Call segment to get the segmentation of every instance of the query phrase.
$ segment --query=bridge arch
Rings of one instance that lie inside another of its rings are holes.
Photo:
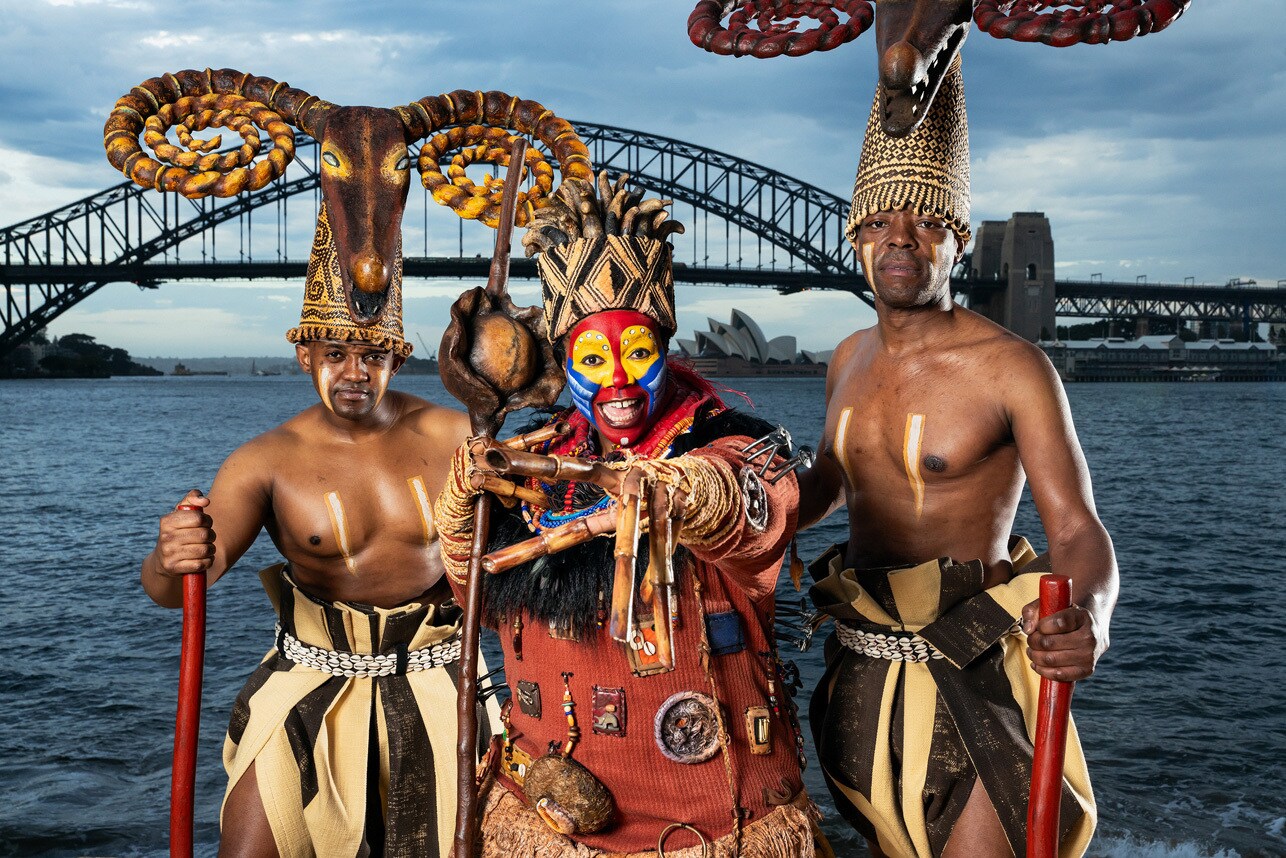
[[[242,220],[249,235],[253,211],[276,206],[281,221],[289,198],[312,192],[315,201],[318,190],[317,143],[302,133],[296,137],[297,155],[287,176],[258,191],[223,200],[186,200],[171,194],[150,193],[127,181],[37,217],[0,229],[0,284],[6,289],[0,312],[0,354],[7,352],[108,283],[135,280],[141,286],[156,286],[154,281],[137,281],[138,263],[178,257],[201,239],[200,260],[216,259],[216,226]],[[701,212],[701,226],[676,213],[688,226],[687,240],[677,238],[676,262],[685,263],[689,241],[694,265],[710,259],[710,216],[724,223],[724,266],[747,270],[803,270],[843,278],[855,291],[863,287],[852,250],[842,236],[849,203],[840,197],[766,167],[705,147],[658,135],[611,126],[575,122],[597,169],[629,173],[636,185]],[[758,260],[744,265],[745,236],[751,237]],[[731,246],[735,228],[738,253],[734,263]],[[777,250],[785,254],[784,268],[777,269]],[[279,225],[278,256],[280,260],[284,227]],[[772,253],[767,267],[762,260],[764,249]]]

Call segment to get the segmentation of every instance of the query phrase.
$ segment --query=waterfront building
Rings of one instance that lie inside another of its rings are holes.
[[[1276,344],[1264,342],[1239,342],[1228,339],[1203,339],[1188,343],[1176,335],[1151,335],[1132,340],[1121,338],[1057,341],[1041,341],[1037,344],[1050,358],[1064,381],[1182,381],[1202,380],[1247,381],[1286,380],[1286,370]]]
[[[709,376],[824,376],[832,350],[817,352],[797,350],[797,339],[791,335],[778,336],[768,341],[759,325],[744,311],[733,309],[728,324],[707,318],[708,330],[695,330],[692,339],[675,338],[674,342],[684,357],[690,359],[698,373]]]

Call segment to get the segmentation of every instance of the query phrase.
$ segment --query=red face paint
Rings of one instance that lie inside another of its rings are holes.
[[[636,311],[612,310],[594,314],[581,321],[570,332],[568,342],[567,375],[574,402],[579,410],[613,444],[626,447],[643,437],[650,422],[666,377],[664,342],[653,319]]]

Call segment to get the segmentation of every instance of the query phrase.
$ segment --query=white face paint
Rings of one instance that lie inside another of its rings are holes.
[[[866,242],[861,245],[861,253],[864,275],[873,292],[878,298],[878,292],[873,275],[874,269],[873,262],[874,242]]]
[[[407,481],[421,519],[425,544],[431,544],[436,538],[437,534],[433,523],[432,506],[422,476],[409,477]]]
[[[905,425],[903,451],[904,466],[913,495],[916,515],[918,519],[923,513],[925,486],[920,470],[920,459],[926,415],[909,413]]]
[[[338,492],[331,491],[325,495],[325,504],[330,517],[335,538],[350,573],[356,573],[356,568],[349,542],[345,512]]]

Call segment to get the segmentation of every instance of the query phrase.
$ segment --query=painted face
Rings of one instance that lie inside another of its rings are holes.
[[[573,401],[582,415],[594,424],[607,439],[619,446],[628,446],[643,437],[662,393],[667,374],[663,340],[651,318],[635,311],[613,310],[594,314],[581,321],[569,334],[566,371]]]
[[[358,343],[324,340],[315,340],[296,346],[301,367],[311,375],[322,403],[336,416],[351,420],[360,421],[372,414],[384,396],[392,377],[401,364],[401,358],[389,351]]]
[[[862,219],[855,244],[866,277],[878,299],[894,308],[907,308],[935,302],[949,291],[949,273],[962,251],[954,233],[938,217],[918,215],[907,209],[874,213]]]

